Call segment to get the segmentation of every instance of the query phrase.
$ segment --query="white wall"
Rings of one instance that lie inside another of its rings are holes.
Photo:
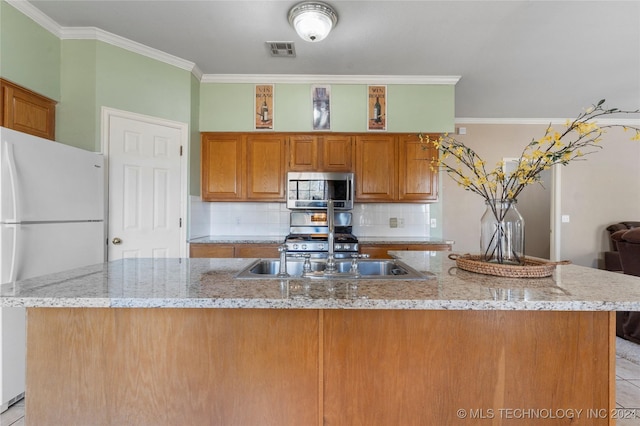
[[[602,150],[586,157],[584,161],[576,161],[561,169],[561,215],[570,215],[570,222],[562,224],[560,229],[561,245],[560,258],[584,266],[597,267],[601,265],[603,253],[608,247],[606,228],[609,224],[624,220],[640,220],[640,142],[628,140],[633,135],[618,129],[611,129],[604,137]],[[458,253],[475,253],[479,251],[479,221],[484,209],[483,199],[474,193],[468,192],[457,186],[448,176],[444,175],[442,181],[443,236],[456,242],[452,249]],[[493,165],[503,157],[519,157],[523,148],[533,139],[543,136],[548,124],[471,124],[457,123],[457,127],[466,127],[467,134],[456,137],[474,149],[486,160],[488,165]],[[551,188],[542,189],[535,185],[525,189],[522,195],[546,198]],[[531,220],[526,223],[526,234],[546,232],[542,229],[530,230]]]

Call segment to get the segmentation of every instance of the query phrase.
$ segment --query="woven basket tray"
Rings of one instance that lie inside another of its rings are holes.
[[[450,254],[449,258],[456,261],[456,265],[461,269],[472,272],[503,277],[520,278],[538,278],[551,276],[557,264],[568,264],[568,261],[552,262],[541,259],[526,257],[524,266],[508,265],[485,262],[480,260],[481,256],[466,254],[464,255]]]

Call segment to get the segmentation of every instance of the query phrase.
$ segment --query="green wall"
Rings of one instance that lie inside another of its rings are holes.
[[[60,40],[55,36],[5,2],[0,0],[0,76],[6,79],[57,101],[60,101]]]
[[[454,130],[454,85],[387,85],[387,132],[417,132],[421,131],[438,132],[445,132]],[[254,84],[202,83],[201,88],[200,117],[200,130],[205,131],[252,131],[254,127]],[[312,131],[312,104],[310,84],[274,84],[274,131]],[[367,84],[332,84],[331,89],[331,132],[367,132]]]
[[[187,123],[191,120],[192,96],[190,72],[100,41],[80,40],[62,40],[62,101],[58,110],[60,117],[57,139],[66,143],[86,149],[97,151],[101,150],[101,107],[107,107]]]
[[[61,54],[61,83],[62,101],[58,104],[56,113],[57,117],[56,139],[65,143],[81,148],[94,151],[100,150],[97,128],[100,121],[99,113],[97,109],[96,88],[96,61],[97,41],[89,40],[67,40],[62,43]]]
[[[254,127],[254,84],[202,83],[188,71],[97,40],[60,40],[4,1],[0,0],[0,76],[58,101],[56,138],[63,143],[94,151],[101,150],[101,110],[103,106],[190,124],[190,193],[197,196],[200,191],[200,131],[252,131]],[[454,85],[387,85],[387,120],[389,132],[450,131],[454,130]],[[281,84],[275,84],[274,105],[274,131],[312,131],[311,84]],[[366,132],[367,114],[367,84],[331,84],[331,132]]]

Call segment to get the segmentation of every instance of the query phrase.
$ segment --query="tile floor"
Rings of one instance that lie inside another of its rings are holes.
[[[640,425],[640,365],[623,358],[617,356],[616,363],[616,403],[618,409],[617,413],[622,417],[631,417],[618,419],[616,424],[619,426],[635,426]],[[0,415],[0,426],[25,426],[24,415],[25,408],[24,399],[14,404],[6,411]]]

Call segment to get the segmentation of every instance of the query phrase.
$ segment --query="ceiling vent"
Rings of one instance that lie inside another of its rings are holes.
[[[268,48],[272,57],[296,57],[295,51],[295,47],[293,42],[265,42]]]

